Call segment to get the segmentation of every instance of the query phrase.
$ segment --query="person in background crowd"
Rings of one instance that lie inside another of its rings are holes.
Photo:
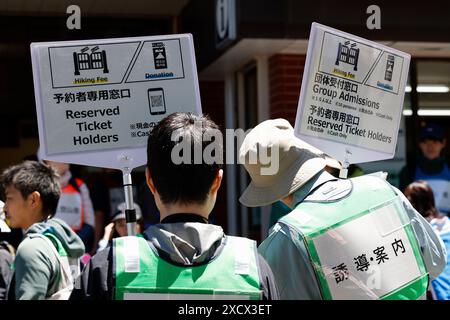
[[[419,180],[408,185],[405,190],[405,195],[417,211],[431,224],[435,231],[439,234],[445,245],[447,253],[447,264],[443,272],[435,279],[431,281],[432,286],[431,288],[432,298],[439,300],[450,300],[450,220],[447,216],[440,214],[435,205],[433,192],[427,182]]]
[[[111,222],[105,227],[105,231],[103,237],[99,242],[97,252],[102,250],[109,246],[112,242],[112,239],[119,237],[127,236],[127,227],[125,210],[126,208],[126,203],[124,202],[119,204],[117,208],[116,213],[112,218]],[[142,216],[142,212],[140,206],[136,203],[134,203],[134,207],[136,211],[136,234],[139,235],[144,231],[144,224]]]
[[[84,245],[82,241],[63,220],[51,217],[55,214],[61,192],[57,174],[53,168],[42,163],[34,161],[26,161],[3,170],[0,179],[0,194],[5,200],[4,211],[11,227],[25,229],[24,238],[17,250],[14,265],[14,273],[8,291],[8,299],[28,300],[35,299],[67,299],[73,288],[73,283],[79,272],[80,258],[84,253]]]
[[[423,180],[427,182],[433,191],[436,206],[441,213],[448,214],[450,211],[450,174],[449,159],[444,155],[446,141],[442,127],[432,123],[421,129],[420,134],[420,141],[419,146],[422,153],[416,158],[416,163],[408,164],[401,170],[400,175],[399,189],[403,191],[407,185],[414,181]]]
[[[123,176],[120,170],[114,169],[102,168],[101,171],[90,176],[87,180],[94,209],[96,224],[96,238],[97,244],[103,237],[104,228],[110,223],[113,216],[116,212],[115,209],[120,203],[125,201],[123,182]],[[140,175],[146,176],[141,171],[136,171],[133,176],[133,196],[134,202],[142,208],[142,214],[145,228],[159,222],[159,214],[153,197],[145,181],[145,176],[142,180]]]
[[[94,210],[96,223],[95,240],[97,244],[102,238],[104,229],[110,222],[115,213],[115,209],[120,203],[125,201],[125,198],[123,184],[123,175],[120,170],[107,168],[101,168],[101,172],[90,177],[89,182],[89,188]],[[134,202],[136,202],[137,194],[137,189],[134,185],[132,188]]]

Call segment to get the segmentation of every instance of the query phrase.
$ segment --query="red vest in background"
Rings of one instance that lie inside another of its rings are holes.
[[[83,182],[79,179],[75,178],[70,180],[66,187],[62,188],[60,197],[56,211],[55,217],[56,217],[66,222],[75,232],[79,231],[82,227],[84,223],[84,212],[81,194],[79,190]],[[76,184],[76,187],[73,185]]]

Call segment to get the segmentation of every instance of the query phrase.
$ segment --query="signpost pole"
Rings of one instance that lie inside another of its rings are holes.
[[[340,170],[339,174],[339,178],[344,179],[346,179],[348,176],[348,168],[350,164],[349,156],[351,155],[351,151],[347,149],[346,148],[345,157],[345,158],[342,164],[342,168]]]
[[[126,208],[125,212],[127,225],[127,232],[128,236],[132,236],[136,235],[135,227],[136,223],[136,211],[134,207],[133,197],[132,184],[131,171],[129,167],[125,167],[122,169],[123,175],[123,183],[125,198]]]

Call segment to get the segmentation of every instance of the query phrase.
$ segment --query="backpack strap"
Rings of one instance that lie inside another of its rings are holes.
[[[14,258],[15,256],[15,251],[14,247],[7,242],[5,241],[0,241],[0,248],[3,248],[8,251],[10,255]]]

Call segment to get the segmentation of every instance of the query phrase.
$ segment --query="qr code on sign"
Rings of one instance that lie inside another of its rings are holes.
[[[150,96],[151,102],[152,107],[163,107],[163,99],[162,95],[157,95],[155,96]]]

